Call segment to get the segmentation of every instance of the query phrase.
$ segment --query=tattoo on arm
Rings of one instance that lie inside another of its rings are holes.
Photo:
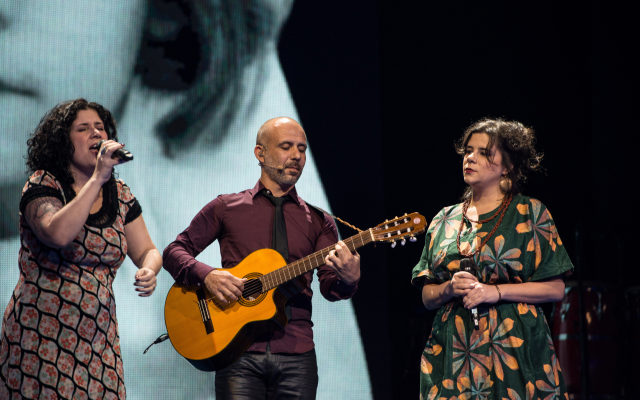
[[[45,221],[45,217],[49,214],[53,214],[63,207],[63,203],[58,198],[52,197],[42,197],[32,200],[27,206],[25,212],[25,217],[27,222],[37,235],[40,236],[43,231],[43,222]]]

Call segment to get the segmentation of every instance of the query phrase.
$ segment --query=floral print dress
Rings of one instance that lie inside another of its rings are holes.
[[[89,216],[83,228],[71,244],[61,249],[51,248],[39,241],[21,214],[20,219],[21,249],[19,255],[20,277],[4,315],[0,340],[0,399],[125,399],[124,377],[112,284],[117,270],[128,252],[123,226],[141,215],[140,205],[122,181],[112,179],[103,186],[103,204],[101,210]],[[23,213],[28,202],[40,197],[57,197],[65,204],[76,195],[69,187],[63,186],[50,172],[36,171],[29,179],[23,190],[20,208]]]
[[[479,329],[475,329],[470,311],[464,308],[460,300],[453,300],[440,308],[435,316],[432,331],[421,358],[420,390],[422,399],[568,399],[561,371],[544,314],[539,305],[504,302],[479,306]],[[543,280],[561,275],[573,269],[549,211],[539,200],[516,194],[509,206],[500,225],[484,246],[473,256],[477,267],[475,273],[480,282],[488,284],[513,284]],[[432,221],[427,231],[425,247],[419,262],[413,270],[412,283],[420,288],[427,283],[439,284],[450,280],[453,274],[459,271],[461,256],[456,245],[456,236],[462,224],[462,203],[443,208]],[[459,245],[466,254],[475,250],[498,221],[498,217],[474,227],[465,219]],[[495,211],[479,216],[482,221],[493,215]]]

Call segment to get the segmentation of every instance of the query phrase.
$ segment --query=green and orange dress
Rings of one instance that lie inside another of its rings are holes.
[[[464,308],[460,300],[456,299],[442,306],[434,317],[433,327],[421,358],[420,390],[422,399],[568,399],[562,374],[545,317],[540,305],[508,302],[479,306],[479,329],[475,329],[470,311]],[[572,270],[573,266],[563,245],[548,209],[539,200],[516,194],[508,207],[500,224],[482,248],[473,255],[477,269],[475,273],[480,282],[488,284],[514,284],[538,281],[560,276]],[[412,283],[421,289],[424,284],[438,284],[448,281],[460,268],[461,255],[455,240],[462,224],[462,203],[441,210],[431,222],[426,234],[425,245],[419,262],[412,271]],[[492,230],[500,218],[494,218],[490,221],[473,227],[465,218],[460,237],[460,248],[467,254],[474,251]],[[481,221],[492,216],[494,212],[478,216]]]

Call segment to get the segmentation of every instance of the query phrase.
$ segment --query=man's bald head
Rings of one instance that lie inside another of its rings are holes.
[[[256,138],[256,145],[260,145],[266,147],[271,138],[273,133],[277,130],[282,128],[286,128],[290,129],[292,128],[301,130],[304,134],[304,131],[300,124],[295,120],[291,118],[287,117],[275,117],[277,118],[272,118],[263,123],[259,129]],[[305,136],[306,139],[306,133]]]

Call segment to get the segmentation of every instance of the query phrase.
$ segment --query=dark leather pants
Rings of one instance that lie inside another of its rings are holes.
[[[216,399],[220,400],[245,399],[249,400],[270,399],[315,399],[318,382],[317,366],[315,350],[300,354],[281,354],[245,352],[233,363],[224,369],[217,371],[215,379]]]

